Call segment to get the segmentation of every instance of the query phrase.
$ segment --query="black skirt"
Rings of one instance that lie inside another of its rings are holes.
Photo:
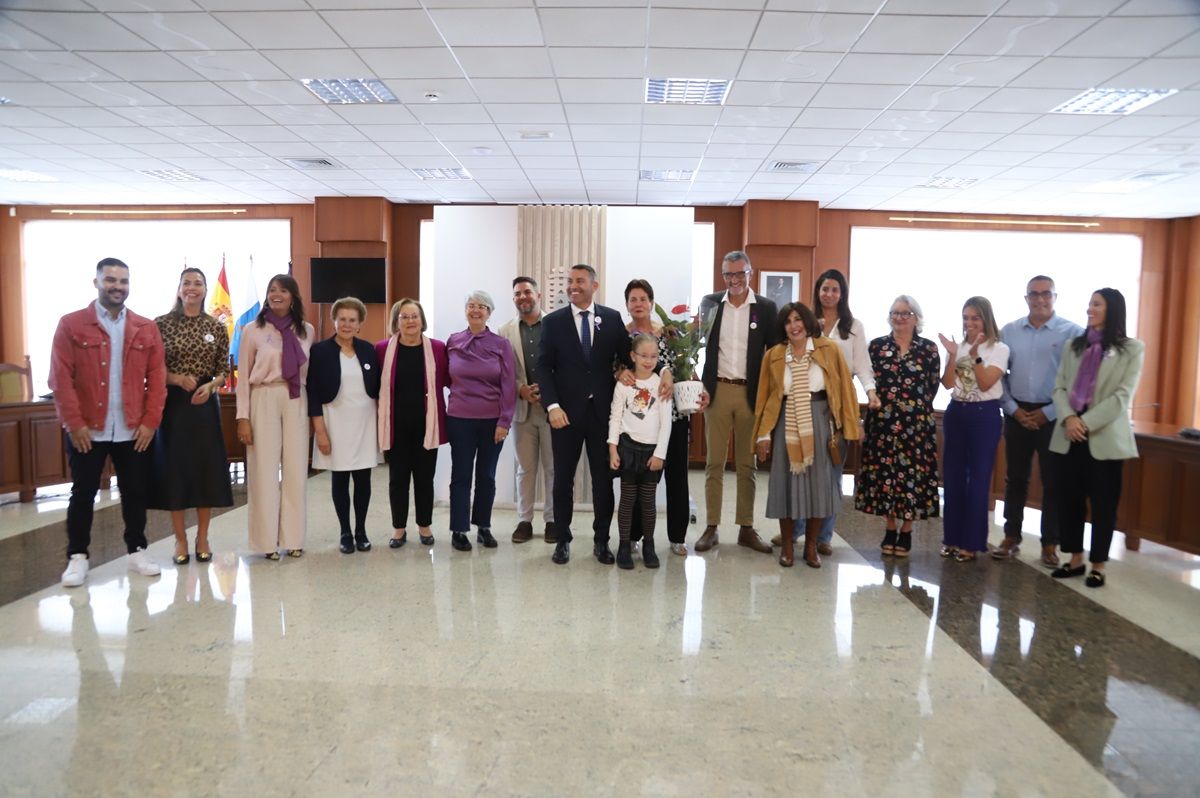
[[[647,444],[635,440],[626,433],[621,433],[618,439],[617,450],[620,461],[618,473],[622,480],[634,482],[640,484],[655,484],[659,482],[663,473],[662,469],[656,471],[649,469],[649,460],[654,454],[657,445],[651,443]]]
[[[215,395],[202,405],[191,405],[191,394],[182,388],[169,386],[161,425],[152,444],[154,466],[151,479],[148,508],[162,510],[178,510],[207,507],[228,507],[234,505],[221,424],[219,399]]]

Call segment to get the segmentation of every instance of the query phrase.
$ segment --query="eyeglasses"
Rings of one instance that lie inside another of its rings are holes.
[[[398,317],[401,321],[410,322],[421,322],[421,319],[420,315],[412,315],[402,314]]]
[[[470,311],[486,311],[490,312],[491,308],[486,305],[472,302],[473,303],[467,303],[466,309]]]
[[[744,271],[730,272],[722,272],[722,277],[727,281],[731,281],[739,279],[745,280],[750,270],[742,270]]]
[[[915,317],[915,313],[911,311],[890,311],[890,317],[898,319],[905,319]]]
[[[1047,300],[1056,297],[1056,293],[1054,291],[1049,290],[1045,291],[1031,291],[1026,294],[1026,298],[1032,300],[1040,299]]]

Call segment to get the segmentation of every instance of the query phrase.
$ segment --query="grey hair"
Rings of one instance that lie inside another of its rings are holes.
[[[473,302],[484,305],[488,308],[489,312],[494,312],[495,308],[495,304],[490,294],[482,290],[474,290],[465,299],[464,305]]]
[[[745,263],[747,267],[752,268],[751,262],[747,254],[743,251],[732,251],[723,256],[723,263],[728,263],[741,261]]]
[[[903,294],[896,297],[891,304],[889,311],[895,308],[896,304],[903,302],[908,305],[910,311],[914,313],[915,325],[914,334],[920,334],[923,329],[924,315],[919,303],[910,295]]]

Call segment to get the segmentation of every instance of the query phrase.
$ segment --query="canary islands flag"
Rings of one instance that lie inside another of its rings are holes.
[[[238,361],[238,351],[240,343],[242,328],[255,320],[262,308],[257,293],[257,289],[253,274],[253,257],[251,256],[245,279],[245,290],[240,298],[238,307],[240,310],[235,317],[233,334],[231,338],[231,352],[235,367]]]

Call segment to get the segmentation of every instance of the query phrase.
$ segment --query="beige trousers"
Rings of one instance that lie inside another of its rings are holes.
[[[525,421],[515,424],[515,444],[517,463],[517,494],[516,498],[518,521],[529,522],[533,520],[537,478],[539,467],[542,475],[544,509],[543,514],[544,522],[553,522],[553,457],[551,439],[551,429],[546,411],[538,403],[531,403]]]
[[[306,395],[302,388],[299,399],[290,399],[286,382],[252,386],[249,411],[254,444],[247,447],[247,485],[249,524],[249,546],[253,552],[266,553],[280,549],[300,549],[304,548],[306,529],[306,488],[309,442],[309,424]]]
[[[719,525],[721,521],[724,471],[728,453],[730,434],[734,439],[734,459],[736,470],[736,502],[735,523],[744,526],[754,525],[753,516],[756,484],[753,433],[755,417],[753,408],[748,403],[745,386],[717,382],[715,395],[705,413],[706,448],[705,489],[707,525]]]

